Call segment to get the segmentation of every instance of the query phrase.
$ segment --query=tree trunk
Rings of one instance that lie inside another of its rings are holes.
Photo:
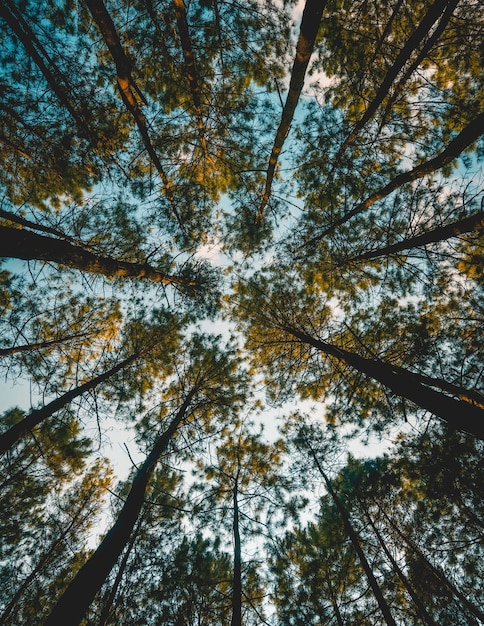
[[[467,599],[447,577],[442,571],[431,563],[417,545],[409,538],[408,534],[403,532],[378,504],[380,510],[392,529],[394,530],[403,541],[417,556],[425,565],[436,579],[441,583],[448,593],[458,599],[467,609],[471,614],[479,620],[484,623],[484,612]]]
[[[233,525],[234,547],[234,565],[233,580],[232,603],[232,611],[231,626],[242,626],[242,595],[241,572],[241,541],[239,527],[238,491],[237,482],[233,489]]]
[[[97,144],[98,139],[90,129],[84,117],[72,99],[66,84],[66,78],[55,65],[15,5],[11,0],[4,0],[0,4],[0,16],[9,26],[21,42],[27,53],[37,65],[52,91],[57,97],[62,106],[65,107],[76,123],[77,129],[81,136]]]
[[[391,613],[390,608],[384,597],[380,587],[367,560],[362,548],[358,535],[351,523],[348,512],[339,498],[332,486],[332,484],[322,467],[316,454],[309,441],[305,437],[305,443],[310,452],[315,464],[323,479],[327,489],[341,517],[346,532],[359,559],[373,593],[383,615],[387,626],[396,626],[396,623]]]
[[[321,21],[324,8],[327,0],[306,0],[301,23],[299,36],[296,49],[296,54],[291,74],[289,90],[283,110],[281,120],[276,135],[269,161],[264,192],[256,219],[256,223],[260,222],[265,208],[269,199],[276,166],[285,140],[289,132],[295,111],[304,83],[305,76]]]
[[[484,112],[481,113],[458,134],[439,155],[417,166],[410,171],[399,174],[386,185],[373,193],[365,200],[356,205],[353,209],[335,221],[321,233],[305,242],[299,247],[313,246],[325,237],[330,235],[340,226],[346,223],[354,216],[363,212],[377,201],[386,197],[394,191],[405,184],[421,178],[438,170],[450,163],[477,140],[483,134],[484,124]]]
[[[119,514],[117,519],[97,549],[77,573],[60,598],[43,626],[78,626],[95,596],[102,586],[105,580],[128,542],[142,507],[146,490],[161,455],[166,449],[170,441],[186,414],[196,391],[195,386],[188,395],[167,429],[156,441],[152,450],[135,475],[130,491],[124,505]]]
[[[75,339],[86,337],[89,333],[80,333],[78,334],[68,335],[55,339],[48,340],[41,342],[19,345],[2,348],[0,348],[0,358],[6,356],[19,353],[48,348],[52,346],[62,344]]]
[[[169,284],[181,286],[194,286],[194,283],[180,277],[167,275],[146,263],[135,263],[97,255],[79,246],[73,245],[66,241],[43,236],[29,231],[0,225],[0,250],[3,257],[20,259],[49,261],[85,272],[104,275],[109,278],[122,277],[145,278],[156,283]]]
[[[105,595],[103,599],[103,603],[101,614],[99,620],[99,626],[107,626],[109,622],[109,616],[112,605],[126,568],[128,560],[137,538],[143,521],[143,515],[141,515],[131,537],[120,565],[113,584],[111,588]]]
[[[482,211],[468,217],[454,222],[445,226],[438,227],[423,234],[408,238],[396,243],[363,253],[351,258],[338,266],[340,267],[352,263],[357,263],[363,261],[392,255],[402,251],[422,247],[429,244],[446,240],[464,233],[481,231],[484,227],[484,212]]]
[[[445,381],[413,373],[401,367],[363,357],[312,337],[303,331],[287,326],[282,326],[281,329],[325,354],[330,355],[346,363],[360,372],[379,382],[389,389],[398,396],[403,397],[413,402],[418,406],[429,411],[447,422],[452,428],[470,433],[480,439],[484,440],[484,410],[479,406],[473,403],[472,397],[477,393],[468,390],[462,389],[465,395],[456,392],[462,388],[450,384]],[[458,400],[441,392],[434,391],[431,386],[457,390],[450,392],[470,400]],[[482,399],[481,395],[476,395]]]
[[[412,599],[417,609],[418,615],[427,626],[438,626],[426,609],[402,570],[392,555],[366,507],[360,501],[366,517],[369,521],[370,525],[374,532],[383,551],[387,557],[393,569]]]
[[[177,28],[182,48],[186,73],[189,85],[198,126],[199,137],[203,153],[207,161],[211,162],[211,158],[209,155],[205,135],[205,131],[202,112],[200,83],[195,61],[192,44],[190,38],[186,8],[184,0],[173,0],[177,24]]]
[[[434,0],[428,11],[407,41],[395,60],[393,64],[389,69],[375,96],[368,106],[364,115],[355,125],[353,129],[341,146],[334,160],[334,168],[337,165],[346,147],[352,143],[365,125],[374,115],[380,105],[388,94],[391,86],[404,66],[409,60],[413,52],[420,44],[447,6],[450,0]],[[456,5],[459,0],[452,0],[451,4]]]
[[[105,381],[134,361],[139,355],[135,353],[109,370],[79,386],[67,392],[40,409],[34,410],[19,422],[15,424],[8,430],[0,435],[0,454],[6,452],[22,437],[36,426],[68,404],[76,398]]]
[[[165,193],[170,203],[173,212],[179,224],[183,228],[182,220],[177,208],[175,199],[173,195],[170,182],[152,143],[144,114],[141,109],[138,100],[145,104],[147,102],[133,78],[131,72],[132,64],[125,52],[113,21],[102,0],[84,0],[98,28],[103,39],[107,46],[116,66],[117,84],[122,100],[135,122],[146,150],[159,174],[163,184]]]

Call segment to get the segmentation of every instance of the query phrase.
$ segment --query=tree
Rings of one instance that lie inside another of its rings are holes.
[[[100,588],[128,542],[141,510],[148,484],[161,457],[166,451],[173,437],[183,422],[200,408],[204,411],[216,406],[219,401],[225,402],[226,398],[221,398],[220,391],[231,392],[237,397],[238,390],[233,388],[237,385],[238,379],[234,372],[236,363],[226,355],[217,351],[215,346],[205,346],[203,340],[194,345],[187,367],[187,376],[191,383],[185,392],[180,407],[167,419],[168,423],[164,430],[156,437],[150,452],[134,476],[128,496],[114,524],[100,544],[95,552],[82,567],[60,598],[44,624],[70,623],[78,624],[87,610],[96,593]]]

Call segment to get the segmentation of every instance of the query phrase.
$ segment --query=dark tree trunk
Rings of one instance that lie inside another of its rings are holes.
[[[310,452],[315,464],[323,479],[327,489],[341,517],[346,532],[351,542],[361,564],[373,593],[386,622],[387,626],[396,626],[396,623],[391,613],[390,608],[384,597],[381,589],[366,558],[357,533],[353,527],[348,512],[333,488],[331,481],[324,471],[320,462],[316,454],[309,441],[305,439],[306,445]]]
[[[109,278],[122,277],[145,278],[153,282],[167,284],[190,287],[193,283],[180,277],[167,275],[146,263],[135,263],[97,255],[79,246],[74,245],[66,241],[43,236],[23,229],[13,228],[0,225],[0,253],[2,257],[29,260],[39,260],[52,262],[90,273],[103,275]]]
[[[375,534],[382,549],[389,561],[393,569],[412,599],[417,609],[418,615],[427,626],[438,626],[429,613],[423,604],[402,570],[394,558],[387,546],[381,534],[375,524],[368,510],[362,505],[366,516]]]
[[[241,572],[241,542],[239,526],[238,492],[236,483],[233,489],[233,526],[234,548],[234,563],[233,580],[232,603],[232,611],[231,626],[242,626],[242,595]]]
[[[44,349],[53,346],[65,343],[74,339],[82,338],[87,336],[87,333],[80,333],[78,334],[68,335],[56,339],[46,340],[46,341],[0,348],[0,357],[31,351]]]
[[[477,140],[484,133],[484,112],[479,115],[460,132],[439,155],[417,166],[411,170],[398,175],[385,186],[376,191],[366,199],[340,218],[336,220],[321,233],[305,242],[299,247],[313,246],[323,239],[331,234],[340,226],[346,223],[354,216],[363,212],[377,201],[386,197],[394,191],[405,184],[421,178],[438,170],[450,163]]]
[[[208,151],[205,135],[205,131],[202,112],[201,95],[200,82],[193,52],[193,48],[190,37],[185,4],[184,0],[173,0],[177,24],[177,28],[182,48],[187,78],[189,83],[192,100],[196,116],[200,141],[205,158],[209,161],[211,161]]]
[[[360,372],[379,382],[392,391],[395,395],[408,399],[420,407],[429,411],[447,422],[452,428],[470,433],[480,439],[484,440],[484,409],[472,403],[475,395],[482,402],[481,394],[455,386],[445,381],[413,373],[401,367],[363,357],[312,337],[303,331],[283,325],[282,329],[306,344],[310,345],[325,354],[330,355],[346,363]],[[437,392],[430,387],[437,387],[449,390],[452,394],[467,398],[469,400],[458,400],[441,392]]]
[[[299,36],[296,49],[296,54],[291,74],[289,90],[283,110],[281,120],[276,135],[269,161],[264,192],[259,210],[256,219],[256,223],[260,221],[270,196],[276,166],[285,140],[288,134],[304,83],[305,76],[321,21],[324,8],[327,0],[306,0],[301,23]]]
[[[147,487],[161,455],[166,449],[170,441],[186,414],[196,390],[194,387],[190,392],[166,431],[158,438],[152,450],[135,475],[130,491],[123,507],[115,523],[111,528],[95,552],[81,568],[62,595],[47,619],[44,626],[78,626],[94,598],[106,579],[129,540],[142,508]]]
[[[40,409],[34,410],[19,422],[15,424],[8,430],[0,435],[0,453],[4,453],[10,449],[17,441],[36,426],[68,404],[74,399],[94,388],[133,362],[139,355],[133,354],[109,370],[90,380],[78,387],[69,391]]]
[[[480,608],[474,605],[448,578],[442,571],[431,563],[422,551],[410,538],[406,532],[405,534],[380,506],[378,507],[384,516],[392,530],[395,531],[400,538],[412,551],[441,585],[451,597],[457,598],[466,609],[475,617],[479,620],[484,623],[484,611]]]
[[[409,60],[413,52],[419,46],[434,24],[438,19],[449,3],[449,0],[435,0],[415,30],[409,38],[395,60],[393,64],[389,69],[375,96],[368,106],[364,115],[355,125],[349,136],[345,139],[336,156],[334,162],[336,166],[346,147],[352,143],[365,125],[374,115],[380,105],[388,94],[391,86],[404,66]],[[451,4],[455,6],[459,0],[452,0]]]
[[[140,107],[139,101],[146,103],[144,96],[132,76],[132,65],[125,52],[113,21],[102,0],[84,0],[100,32],[103,39],[107,46],[115,64],[116,68],[118,90],[127,109],[134,119],[144,146],[162,181],[165,193],[170,203],[173,213],[182,228],[183,224],[172,191],[171,184],[153,145],[149,133],[145,117]]]
[[[429,244],[447,240],[465,233],[476,232],[484,228],[484,211],[475,214],[447,225],[436,228],[423,234],[408,238],[396,243],[363,253],[351,258],[347,261],[343,262],[340,266],[344,266],[351,263],[356,263],[367,260],[393,255],[403,251],[422,247]]]

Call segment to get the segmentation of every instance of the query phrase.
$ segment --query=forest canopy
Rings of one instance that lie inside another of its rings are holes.
[[[334,626],[477,626],[484,624],[484,238],[484,67],[484,4],[476,0],[3,0],[0,7],[0,366],[3,394],[0,419],[0,624],[60,626]],[[27,390],[18,407],[9,395],[18,382]]]

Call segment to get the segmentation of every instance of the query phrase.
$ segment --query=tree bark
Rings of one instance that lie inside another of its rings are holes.
[[[9,227],[0,225],[0,253],[2,257],[29,260],[36,260],[49,261],[85,272],[104,275],[109,278],[122,277],[145,278],[153,282],[178,286],[192,287],[196,284],[181,277],[167,275],[146,263],[135,263],[97,255],[79,246],[74,245],[66,241],[43,236],[23,229]]]
[[[404,368],[380,361],[369,359],[317,339],[298,329],[288,326],[281,326],[282,330],[297,338],[302,342],[312,346],[324,354],[330,355],[346,363],[358,371],[379,382],[392,391],[395,395],[406,398],[420,407],[429,411],[449,424],[452,428],[470,433],[480,439],[484,440],[484,409],[466,400],[458,400],[451,396],[434,390],[430,387],[460,390],[461,388],[442,380],[413,373]],[[476,395],[482,399],[481,394],[464,389],[466,398]],[[456,392],[450,391],[456,395],[463,395]]]
[[[407,41],[390,68],[363,116],[354,126],[352,131],[343,142],[334,160],[334,168],[339,161],[346,147],[353,142],[366,124],[373,116],[384,99],[388,94],[391,86],[404,66],[408,61],[414,51],[420,44],[449,3],[449,0],[434,0],[428,11]],[[453,9],[459,0],[452,0]]]
[[[296,49],[296,54],[291,74],[289,90],[283,110],[282,115],[270,156],[264,192],[256,219],[256,224],[262,220],[264,211],[270,196],[276,166],[285,140],[288,134],[304,83],[305,75],[313,49],[327,0],[306,0],[301,23],[299,36]]]
[[[405,184],[421,178],[438,170],[450,163],[477,140],[484,133],[484,112],[481,113],[458,134],[439,155],[417,166],[411,170],[398,175],[385,186],[376,191],[366,199],[340,218],[336,220],[320,234],[303,243],[300,247],[313,246],[325,237],[330,235],[340,226],[346,223],[354,216],[363,212],[377,201],[386,197],[394,191]]]
[[[95,596],[103,584],[129,540],[142,508],[147,487],[156,467],[158,461],[186,414],[197,388],[193,387],[165,432],[157,439],[150,453],[135,475],[130,491],[115,523],[111,528],[97,549],[77,573],[55,605],[43,626],[78,626]]]
[[[305,442],[313,458],[314,462],[324,481],[327,489],[341,517],[346,532],[359,559],[373,593],[386,622],[387,626],[396,626],[396,623],[391,613],[390,608],[384,597],[380,587],[367,560],[363,550],[357,533],[351,523],[348,512],[333,488],[331,481],[324,471],[320,462],[310,442],[305,437]]]
[[[241,542],[239,525],[238,492],[236,483],[233,489],[233,526],[234,548],[234,565],[233,580],[232,603],[232,611],[231,626],[242,626],[242,595],[241,572]]]
[[[69,391],[40,409],[34,410],[22,420],[14,425],[5,432],[0,435],[0,454],[6,452],[22,437],[36,426],[68,404],[74,399],[94,388],[133,362],[139,355],[135,353],[130,356],[109,370],[90,380],[78,387]]]
[[[392,255],[402,251],[423,247],[428,244],[440,242],[467,233],[481,231],[484,227],[484,210],[480,212],[447,225],[436,228],[423,234],[408,238],[396,243],[363,253],[349,259],[338,266],[339,267],[354,263]]]

